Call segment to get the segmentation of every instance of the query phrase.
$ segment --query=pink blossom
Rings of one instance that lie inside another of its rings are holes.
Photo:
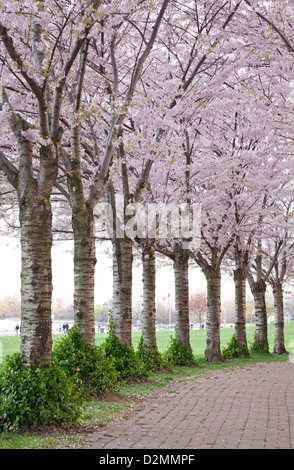
[[[37,135],[36,131],[32,129],[28,129],[27,131],[21,131],[21,133],[25,138],[27,140],[32,142],[36,141],[37,137]]]

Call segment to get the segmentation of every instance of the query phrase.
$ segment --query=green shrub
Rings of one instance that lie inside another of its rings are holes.
[[[142,361],[147,369],[151,371],[160,370],[164,368],[170,368],[171,364],[170,365],[168,361],[164,360],[163,356],[158,350],[154,350],[150,347],[146,349],[144,348],[143,347],[143,336],[141,336],[138,346],[137,353],[139,357]]]
[[[267,339],[266,341],[265,339],[264,343],[257,341],[256,332],[254,334],[253,340],[250,344],[249,346],[249,350],[251,354],[269,354],[268,345]]]
[[[174,365],[182,365],[186,366],[195,365],[198,363],[195,360],[192,349],[190,345],[184,346],[179,339],[173,338],[171,335],[170,343],[166,351],[163,356],[164,360]]]
[[[143,362],[139,356],[134,349],[132,345],[127,345],[120,343],[118,339],[114,334],[114,327],[112,319],[110,315],[109,322],[109,328],[108,332],[107,337],[104,344],[105,350],[106,355],[115,359],[114,365],[122,380],[134,380],[143,379],[148,377],[148,373],[146,368]]]
[[[49,365],[45,368],[40,366],[27,366],[23,365],[20,354],[17,353],[7,359],[4,369],[0,375],[0,432],[17,431],[27,428],[56,423],[63,425],[68,425],[77,421],[81,414],[83,401],[78,394],[75,382],[67,377],[66,373],[60,369],[57,365]]]
[[[235,335],[233,335],[227,346],[223,348],[221,352],[223,357],[227,359],[229,359],[241,357],[247,357],[251,356],[246,346],[239,347],[237,339]]]
[[[79,385],[80,391],[86,395],[90,395],[108,392],[114,390],[118,387],[119,375],[116,370],[115,366],[115,362],[113,358],[107,356],[103,345],[99,347],[97,346],[93,347],[86,343],[78,329],[74,326],[69,331],[67,335],[58,339],[53,350],[53,358],[55,363],[70,376],[75,378]]]

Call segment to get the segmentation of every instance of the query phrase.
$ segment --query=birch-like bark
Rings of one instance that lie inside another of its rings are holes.
[[[157,350],[155,321],[156,309],[156,295],[155,291],[156,285],[156,263],[155,254],[151,247],[143,250],[142,256],[143,276],[143,300],[142,323],[142,334],[143,340],[142,347],[145,349],[150,348],[155,351]]]
[[[19,215],[21,230],[21,339],[20,352],[24,365],[38,365],[45,366],[52,362],[52,320],[51,316],[52,306],[52,272],[51,259],[52,237],[52,214],[50,200],[51,191],[57,175],[57,160],[59,152],[59,143],[41,148],[41,159],[47,160],[42,162],[43,171],[39,173],[37,181],[33,176],[32,167],[32,144],[20,135],[20,129],[26,125],[22,120],[12,114],[11,119],[12,128],[18,136],[20,156],[19,161],[19,170],[14,169],[15,179],[19,205]],[[9,180],[13,185],[13,178]]]
[[[278,281],[273,284],[274,303],[275,311],[275,333],[274,348],[273,352],[276,354],[287,354],[287,351],[285,347],[284,330],[284,305],[283,288],[281,282]]]
[[[96,262],[94,228],[94,221],[92,209],[85,206],[83,207],[73,211],[72,220],[72,224],[74,235],[74,298],[73,302],[74,306],[74,317],[75,323],[85,342],[95,347],[95,329],[94,298],[95,268]]]
[[[11,128],[17,138],[19,147],[19,165],[17,177],[14,184],[13,173],[2,157],[2,163],[11,183],[16,185],[19,203],[19,213],[21,228],[22,267],[21,274],[21,354],[25,365],[32,365],[37,364],[45,366],[52,361],[52,328],[51,324],[52,290],[51,252],[52,242],[52,215],[50,201],[52,188],[56,181],[60,156],[60,146],[62,131],[60,127],[60,113],[66,79],[79,52],[93,24],[93,20],[85,26],[84,34],[80,34],[63,66],[61,78],[54,88],[52,106],[48,106],[49,91],[43,67],[43,54],[38,44],[42,34],[42,28],[37,23],[32,28],[32,47],[38,78],[37,82],[27,71],[27,65],[24,61],[6,27],[0,22],[0,35],[5,48],[13,63],[13,67],[16,67],[38,102],[39,120],[39,127],[42,137],[47,144],[40,146],[39,165],[36,178],[34,177],[32,143],[24,137],[23,131],[27,131],[30,126],[19,114],[14,112],[5,91],[4,99],[10,110],[9,120]],[[92,7],[97,9],[99,2],[95,1]]]
[[[131,345],[132,340],[131,336],[132,316],[132,265],[133,261],[132,242],[126,237],[123,239],[115,238],[113,242],[113,312],[114,334],[118,339],[120,343]]]
[[[254,278],[250,268],[247,269],[247,277],[254,300],[255,308],[256,340],[258,344],[267,352],[269,352],[267,318],[267,312],[265,299],[266,283],[268,280],[276,263],[279,252],[281,246],[281,242],[277,243],[274,255],[271,260],[270,264],[265,273],[262,266],[263,262],[262,249],[262,242],[260,239],[257,244],[258,252],[254,262],[254,269],[256,273],[256,278]]]
[[[264,281],[260,280],[259,282],[255,282],[253,286],[251,286],[251,290],[253,295],[255,308],[255,314],[256,336],[256,341],[266,350],[264,351],[269,351],[268,339],[267,316],[267,312],[265,299],[266,285]]]
[[[190,344],[189,312],[189,278],[188,273],[189,251],[184,249],[180,246],[177,245],[174,252],[174,261],[173,265],[175,284],[175,337],[180,341],[183,346],[189,346]]]
[[[247,346],[246,327],[246,273],[242,270],[234,270],[235,297],[235,334],[239,347]]]
[[[70,158],[63,150],[63,158],[65,165],[68,170],[68,186],[69,196],[72,212],[72,225],[74,237],[74,296],[73,303],[75,323],[85,342],[95,347],[95,324],[94,301],[95,277],[96,253],[94,226],[94,217],[93,210],[85,200],[81,171],[81,149],[80,124],[78,120],[71,128],[71,154]],[[78,112],[79,104],[79,96],[82,86],[82,79],[84,71],[84,67],[87,51],[87,43],[82,57],[79,78],[79,85],[77,89],[77,95],[74,109]]]
[[[282,253],[279,253],[279,259],[277,258],[275,262],[273,271],[269,279],[269,281],[273,289],[274,298],[275,316],[275,335],[274,348],[273,352],[276,354],[288,354],[288,353],[285,347],[284,330],[284,300],[283,285],[287,270],[289,255],[291,253],[293,246],[291,243],[289,246],[285,245]],[[291,205],[289,205],[290,210]],[[286,236],[285,239],[286,242]]]
[[[32,166],[32,144],[18,134],[20,153],[19,173],[17,189],[19,204],[19,213],[21,229],[21,255],[22,261],[21,278],[21,353],[24,363],[28,365],[40,364],[44,366],[52,362],[52,320],[51,316],[52,306],[52,276],[51,259],[52,237],[52,214],[50,201],[51,191],[57,175],[58,168],[57,163],[60,150],[60,141],[40,149],[43,171],[38,175],[38,179],[33,179]],[[15,129],[24,122],[15,122]],[[14,116],[10,119],[13,123]]]
[[[133,242],[124,232],[120,233],[120,226],[126,224],[132,216],[128,214],[123,213],[123,220],[121,219],[122,215],[117,213],[116,200],[113,186],[110,180],[107,186],[108,198],[112,208],[114,219],[113,229],[114,229],[112,244],[113,242],[113,312],[114,334],[122,344],[131,344],[132,320],[132,272],[133,254],[132,250]],[[143,335],[149,345],[149,337],[153,338],[150,345],[154,346],[155,322],[155,303],[152,307],[152,298],[155,293],[155,264],[153,267],[151,259],[147,267],[147,263],[143,263],[147,271],[144,286],[145,307],[147,310]],[[127,207],[130,197],[128,174],[125,158],[123,144],[121,143],[119,147],[119,154],[122,161],[121,167],[123,188],[123,210]],[[141,176],[138,180],[134,193],[134,198],[136,202],[140,199],[141,192],[149,177],[152,164],[152,160],[147,160]],[[149,308],[154,311],[151,318],[149,316]],[[143,347],[145,347],[145,339],[143,339]],[[147,272],[150,267],[150,273]],[[122,211],[120,206],[119,211]]]
[[[52,321],[51,317],[52,287],[51,252],[52,243],[51,226],[52,217],[50,202],[43,199],[36,187],[31,187],[30,193],[20,199],[19,207],[21,230],[21,344],[20,351],[24,365],[46,365],[52,362]]]
[[[222,354],[221,356],[220,340],[220,326],[221,304],[221,272],[219,268],[215,268],[207,267],[204,271],[207,283],[207,317],[206,321],[207,327],[206,348],[205,352],[206,358],[208,362],[217,362],[224,361]]]
[[[247,278],[246,271],[246,263],[243,258],[244,254],[235,245],[235,265],[236,269],[234,271],[235,298],[235,336],[237,340],[239,348],[244,346],[248,349],[247,343],[246,330],[246,282]]]
[[[21,339],[20,352],[24,365],[40,365],[45,366],[52,361],[52,327],[51,323],[52,293],[52,274],[51,259],[52,237],[52,214],[50,200],[51,191],[57,175],[57,160],[59,149],[58,143],[40,149],[40,158],[42,160],[43,172],[38,174],[38,179],[34,178],[32,167],[32,143],[22,136],[22,131],[27,130],[27,124],[19,117],[11,112],[10,120],[11,126],[18,139],[19,147],[19,168],[17,169],[1,153],[1,167],[7,175],[8,179],[17,191],[19,206],[19,217],[21,229]],[[47,177],[45,182],[44,178],[45,172]]]
[[[114,330],[114,334],[121,344],[132,345],[132,289],[133,247],[131,239],[126,236],[125,230],[122,230],[122,226],[129,220],[125,213],[125,209],[129,199],[129,189],[127,173],[125,164],[122,162],[123,197],[122,206],[124,207],[119,207],[119,202],[116,197],[113,185],[110,179],[107,185],[106,193],[109,203],[111,204],[113,216],[113,233],[112,237],[113,255],[113,306],[112,313]]]
[[[51,191],[57,175],[58,168],[57,163],[58,159],[60,142],[56,142],[40,149],[40,159],[42,163],[42,172],[39,172],[37,180],[34,177],[32,167],[32,143],[22,136],[21,131],[27,129],[27,123],[12,112],[10,119],[11,126],[18,139],[19,147],[19,166],[16,186],[19,204],[19,215],[21,230],[21,342],[20,351],[24,365],[38,365],[45,366],[52,361],[52,320],[51,316],[52,304],[52,274],[51,259],[52,237],[52,214],[50,200]]]

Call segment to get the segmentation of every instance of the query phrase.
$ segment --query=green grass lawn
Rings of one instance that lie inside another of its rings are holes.
[[[206,346],[206,330],[190,330],[190,341],[192,349],[196,357],[204,357],[204,353]],[[167,348],[169,344],[171,335],[174,337],[174,331],[156,331],[158,350],[163,353]],[[288,351],[294,350],[294,319],[289,324],[285,325],[285,344]],[[221,328],[220,332],[221,342],[221,348],[227,345],[234,333],[234,328],[227,327],[225,328]],[[274,344],[275,330],[274,325],[268,325],[268,336],[270,351],[272,352]],[[247,340],[249,345],[253,341],[255,332],[255,326],[247,326],[246,329]],[[133,345],[136,349],[141,336],[142,335],[138,331],[132,334]],[[96,344],[98,345],[102,344],[106,337],[105,333],[96,335]]]
[[[204,353],[206,345],[206,330],[190,330],[190,340],[193,352],[197,358],[204,357]],[[2,350],[2,360],[7,356],[19,351],[20,347],[20,336],[0,336],[0,354]],[[174,331],[157,331],[157,344],[160,352],[164,352],[167,348],[169,344],[171,336],[174,336]],[[285,325],[285,344],[288,351],[294,350],[294,321],[292,320],[289,324]],[[228,328],[221,328],[221,347],[226,346],[234,333],[234,328]],[[273,350],[275,330],[274,325],[268,325],[268,335],[270,350],[271,352]],[[253,341],[255,330],[255,326],[247,326],[246,330],[247,334],[247,340],[249,344]],[[134,332],[132,335],[133,345],[136,350],[141,336],[141,332]],[[105,340],[108,333],[100,333],[96,335],[96,344],[101,345]],[[53,335],[53,343],[57,340],[60,335]]]

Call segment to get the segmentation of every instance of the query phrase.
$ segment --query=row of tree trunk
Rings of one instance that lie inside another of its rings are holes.
[[[126,294],[129,299],[128,308],[125,308],[126,302],[125,295],[121,303],[116,300],[113,312],[114,322],[116,326],[117,336],[121,342],[131,344],[131,329],[132,251],[129,245],[122,257],[122,250],[124,245],[120,244],[120,250],[114,249],[114,300],[119,292]],[[175,290],[175,335],[180,341],[183,346],[188,346],[190,342],[189,311],[189,251],[177,247],[174,251],[173,263]],[[221,299],[221,269],[207,268],[204,272],[207,284],[207,316],[206,321],[207,335],[205,355],[209,362],[222,361],[220,338]],[[142,251],[143,281],[143,301],[142,324],[143,347],[156,349],[155,318],[155,305],[156,267],[155,250],[146,246]],[[235,297],[235,334],[239,347],[244,347],[248,350],[246,334],[246,286],[248,268],[237,265],[234,271]],[[256,340],[265,351],[269,352],[267,324],[267,313],[265,299],[266,283],[259,280],[252,283],[252,279],[250,278],[255,307]],[[273,284],[276,315],[274,353],[281,354],[286,353],[284,338],[284,317],[283,284],[278,281]],[[129,334],[124,333],[127,327]]]
[[[51,253],[52,239],[52,214],[49,194],[40,191],[37,185],[30,185],[23,189],[18,181],[19,203],[21,227],[22,265],[22,329],[21,354],[26,364],[45,364],[52,361],[51,301],[52,295]],[[85,200],[74,159],[71,163],[68,188],[72,211],[72,223],[74,238],[74,309],[75,323],[86,341],[93,346],[95,342],[94,313],[94,291],[96,256],[95,251],[94,215],[93,210]],[[235,247],[235,333],[239,346],[247,347],[246,330],[246,280],[248,281],[254,298],[256,322],[256,340],[268,352],[267,317],[265,300],[266,280],[270,280],[274,291],[276,315],[276,331],[274,352],[280,354],[285,353],[284,334],[283,287],[284,266],[279,270],[278,261],[275,257],[265,277],[261,268],[261,257],[256,258],[257,275],[253,276],[246,254]],[[189,310],[189,272],[190,250],[184,248],[180,239],[173,244],[173,248],[165,253],[154,240],[146,241],[141,246],[143,273],[143,347],[156,349],[155,319],[156,249],[167,255],[173,262],[175,288],[175,335],[184,347],[190,345]],[[124,234],[120,238],[115,227],[113,239],[113,309],[114,333],[122,344],[131,344],[132,316],[132,284],[133,242]],[[195,259],[205,275],[207,286],[207,337],[205,354],[208,361],[222,361],[220,338],[221,298],[221,257],[216,255],[211,257],[210,264],[199,252]],[[141,189],[147,181],[151,163],[147,162],[142,177],[138,182],[135,194],[138,201]],[[108,193],[116,220],[114,191],[110,183]],[[130,198],[126,175],[124,171],[124,199],[127,204]],[[276,274],[269,277],[271,270],[275,270]]]
[[[22,297],[24,301],[22,308],[22,340],[21,351],[25,362],[29,363],[50,362],[52,345],[51,318],[45,313],[51,310],[52,281],[51,270],[51,210],[48,202],[36,202],[29,206],[34,213],[27,214],[28,206],[25,202],[19,215],[22,219]],[[74,299],[75,321],[85,340],[91,344],[95,344],[94,325],[94,278],[96,261],[92,219],[86,224],[86,213],[81,217],[74,217],[74,225],[76,234],[74,247],[74,278],[75,282]],[[132,243],[127,237],[120,239],[116,238],[113,242],[113,317],[115,334],[122,344],[131,344],[132,310],[132,275],[133,253]],[[248,268],[238,264],[234,272],[235,292],[235,333],[239,346],[247,346],[246,331],[246,280],[248,280],[255,301],[256,340],[268,351],[267,318],[265,299],[266,284],[263,280],[253,281],[253,276],[248,276]],[[185,347],[190,344],[189,311],[189,251],[181,248],[180,244],[173,250],[173,260],[175,291],[175,335]],[[207,283],[207,341],[205,353],[208,361],[222,361],[220,342],[221,289],[221,270],[208,268],[203,270]],[[142,321],[143,347],[156,349],[155,317],[156,255],[154,246],[145,246],[142,252],[143,280],[143,310]],[[285,353],[284,330],[283,285],[278,278],[272,285],[274,295],[276,316],[274,353],[281,354]],[[77,220],[84,220],[81,225]],[[37,312],[34,317],[31,312]]]

